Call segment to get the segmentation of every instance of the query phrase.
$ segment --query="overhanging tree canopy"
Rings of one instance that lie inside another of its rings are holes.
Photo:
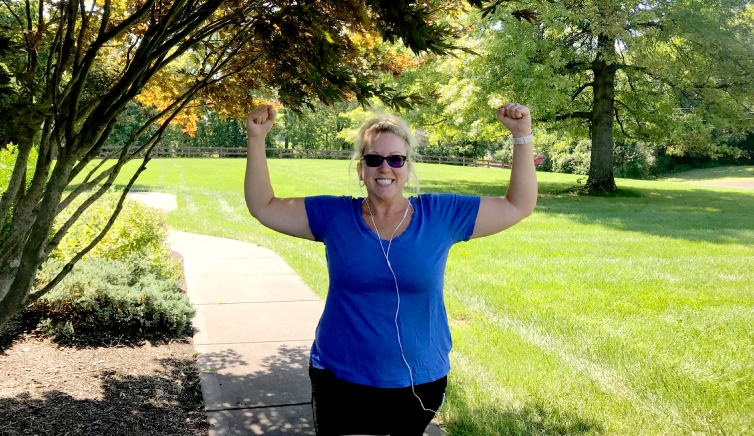
[[[0,125],[0,148],[15,143],[18,153],[12,175],[0,199],[0,327],[24,304],[44,294],[103,236],[116,217],[127,192],[147,163],[147,157],[130,179],[106,229],[51,282],[37,292],[29,294],[37,268],[84,211],[111,187],[124,164],[157,145],[167,125],[193,104],[213,104],[222,110],[245,109],[263,99],[274,98],[293,109],[317,101],[329,103],[352,97],[360,101],[376,96],[394,107],[412,103],[412,97],[400,95],[388,87],[371,84],[375,73],[389,69],[384,56],[375,56],[359,44],[358,36],[372,31],[391,41],[400,40],[413,50],[445,54],[451,47],[452,28],[433,21],[435,2],[335,1],[144,0],[135,2],[120,0],[77,1],[73,0],[0,0],[0,109],[4,115]],[[99,155],[119,116],[129,102],[136,98],[158,110],[144,125],[134,128],[115,157],[92,168],[88,164]],[[55,217],[81,195],[88,197],[55,234],[51,234]],[[33,149],[39,151],[32,172],[27,173],[27,161]],[[79,176],[84,182],[74,186],[71,182]]]

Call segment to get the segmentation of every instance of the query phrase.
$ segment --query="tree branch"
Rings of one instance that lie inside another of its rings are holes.
[[[611,64],[608,68],[613,71],[616,72],[619,70],[630,71],[636,71],[646,73],[648,70],[648,68],[634,65],[624,64]]]
[[[133,59],[140,59],[136,68],[132,62],[119,82],[110,90],[109,95],[132,98],[135,94],[135,90],[139,90],[158,70],[164,66],[165,56],[171,49],[164,44],[160,47],[156,47],[160,40],[156,37],[164,33],[173,33],[168,28],[170,21],[166,19],[160,22],[153,30],[148,30]],[[170,39],[177,45],[181,44],[177,38],[178,36],[182,38],[201,25],[204,20],[212,14],[222,1],[216,0],[204,4],[199,13],[195,12],[191,13],[192,22],[176,24],[172,27],[183,28]],[[127,100],[123,98],[116,98],[112,100],[106,97],[107,107],[101,109],[102,116],[106,121],[116,114]],[[172,59],[191,47],[199,41],[191,41],[177,49],[175,53],[170,53],[170,58]],[[79,78],[74,94],[71,98],[69,105],[75,101],[80,93],[83,85],[83,79]],[[81,135],[90,136],[97,130],[85,125],[81,130]],[[82,69],[87,70],[95,58],[92,54]],[[173,3],[172,13],[177,14],[176,5],[182,2]],[[66,143],[72,143],[72,139],[66,135]],[[89,53],[94,53],[95,45],[90,48]],[[72,124],[65,123],[68,130]],[[82,156],[81,150],[75,152]],[[92,150],[85,146],[83,150]],[[95,121],[86,120],[90,124]],[[80,143],[85,142],[82,137]]]
[[[76,17],[78,14],[78,4],[75,0],[71,0],[65,4],[68,6],[66,35],[63,40],[63,45],[62,54],[58,61],[58,65],[62,71],[66,71],[74,49],[74,42],[73,35],[76,25]],[[69,145],[73,143],[74,133],[74,123],[64,123],[64,133],[65,143]],[[68,107],[67,119],[70,119],[75,116],[76,108],[69,102]],[[80,74],[77,69],[73,74]],[[73,81],[68,83],[75,83]]]
[[[60,94],[60,100],[63,101],[67,99],[72,90],[83,88],[84,82],[93,62],[96,58],[98,52],[103,45],[120,34],[150,10],[148,6],[155,1],[150,0],[138,10],[117,26],[109,31],[102,33],[102,29],[107,25],[103,18],[103,23],[100,27],[100,32],[97,37],[88,48],[79,68],[74,69],[73,74],[66,87]]]
[[[631,139],[635,139],[630,135],[626,133],[623,125],[619,117],[619,113],[617,107],[613,107],[615,115],[616,120],[618,123],[620,127],[622,133],[627,137]]]
[[[632,108],[626,104],[619,100],[615,99],[614,98],[614,102],[624,107],[627,111],[633,118],[638,130],[641,136],[644,132],[644,127],[643,122]]]
[[[570,113],[558,115],[553,118],[555,119],[542,118],[538,120],[545,122],[560,121],[568,119],[573,119],[578,118],[585,119],[591,121],[592,119],[592,113],[584,111],[579,111]]]
[[[25,302],[28,304],[38,299],[53,289],[73,268],[77,262],[100,242],[111,228],[121,211],[125,200],[128,193],[138,177],[144,170],[148,161],[151,159],[147,156],[130,180],[123,192],[111,216],[102,231],[81,251],[74,256],[52,280],[39,291],[29,294]]]
[[[590,70],[592,69],[592,65],[591,63],[583,62],[569,62],[563,67],[567,71],[577,71],[581,72]]]
[[[4,227],[7,215],[22,186],[25,179],[26,168],[32,146],[29,142],[28,146],[23,143],[18,149],[18,153],[8,186],[0,198],[0,230]]]
[[[74,60],[74,69],[78,69],[76,67],[81,61],[83,46],[84,37],[89,28],[91,13],[87,15],[85,0],[79,0],[80,4],[79,7],[81,18],[81,23],[77,39],[76,46],[76,54]],[[92,11],[94,8],[96,4],[92,3]]]
[[[117,163],[113,166],[109,172],[110,177],[100,188],[80,205],[56,233],[48,243],[44,251],[44,257],[47,257],[52,250],[56,248],[67,232],[86,210],[103,195],[109,190],[123,165],[128,161],[128,148],[124,147],[121,151],[121,156]],[[57,212],[59,213],[65,208],[62,204],[66,202],[66,205],[72,201],[73,192],[61,204],[61,207],[58,207]]]
[[[11,8],[7,1],[7,0],[1,0],[8,10],[18,23],[21,29],[23,29],[26,27],[23,22],[20,18]],[[28,34],[25,32],[23,32],[23,35],[28,48],[32,48],[29,40],[28,39]],[[28,4],[28,0],[27,0],[27,4]]]
[[[57,95],[57,90],[54,82],[51,78],[51,73],[54,78],[53,65],[55,54],[59,53],[61,43],[62,33],[62,26],[58,26],[50,48],[45,71],[45,93],[50,96],[55,110],[53,111],[55,120],[58,120],[57,114],[59,113],[56,95]],[[44,3],[41,1],[40,5]]]
[[[114,167],[105,171],[110,173],[108,180],[100,189],[83,203],[73,215],[55,235],[45,248],[43,257],[47,256],[60,242],[68,230],[83,213],[87,209],[108,190],[114,181],[123,165],[133,159],[143,150],[147,149],[143,163],[126,188],[123,195],[125,196],[150,159],[151,152],[161,139],[167,127],[177,114],[186,106],[193,96],[192,92],[160,127],[144,145],[132,153],[127,153],[130,148],[124,147],[121,151],[121,156]],[[122,197],[114,214],[106,227],[95,240],[65,266],[59,275],[33,298],[36,299],[43,295],[59,282],[58,278],[64,276],[72,269],[74,264],[97,244],[112,225],[119,212],[123,201]],[[70,194],[63,203],[69,204],[72,200]]]
[[[447,121],[447,118],[442,118],[442,119],[436,122],[427,124],[424,124],[424,126],[433,126]]]
[[[572,99],[572,101],[576,99],[580,93],[584,91],[587,87],[595,85],[594,84],[594,82],[590,82],[584,84],[577,89],[571,97]]]
[[[38,53],[37,47],[33,46],[29,46],[29,51],[27,54],[29,58],[29,63],[27,66],[27,71],[32,72],[36,72],[37,69]],[[31,4],[29,0],[26,0],[25,5],[26,5],[27,31],[30,35],[33,31],[33,24],[31,12]],[[38,31],[42,31],[39,28]]]
[[[664,24],[663,24],[658,21],[646,21],[648,22],[638,23],[634,23],[633,26],[634,27],[652,28],[656,28],[660,30],[665,30],[665,28]],[[627,31],[632,31],[631,27],[629,26],[628,26],[624,29]]]
[[[196,83],[190,88],[173,101],[170,105],[152,117],[143,124],[139,130],[131,134],[129,139],[123,148],[130,148],[132,144],[148,130],[151,126],[168,113],[173,112],[158,130],[145,144],[129,156],[128,161],[132,159],[146,147],[150,145],[158,135],[161,137],[165,128],[189,102],[198,91],[214,82],[208,80],[214,75],[215,71],[213,71],[203,80]],[[98,183],[105,177],[110,174],[115,170],[115,165],[99,174],[95,179],[90,181],[91,176],[107,161],[107,158],[102,160],[96,167],[89,172],[84,181],[79,187],[66,197],[59,207],[59,211],[64,209],[79,195]],[[69,183],[84,169],[86,165],[91,159],[82,159],[82,161],[72,169],[68,182]],[[99,151],[96,147],[89,151],[89,155],[94,152],[99,153]],[[227,75],[214,79],[218,81],[223,79],[229,75]],[[221,66],[229,61],[231,57],[227,57]],[[113,152],[110,157],[117,153]]]
[[[97,40],[103,35],[106,30],[109,21],[111,10],[111,0],[105,0],[103,7],[103,13],[101,18],[100,27],[98,31],[98,35]]]
[[[148,0],[134,13],[119,24],[108,31],[101,33],[92,45],[92,46],[104,44],[107,41],[111,40],[127,29],[135,22],[143,17],[151,8],[155,1],[156,0]],[[108,0],[106,4],[110,4],[110,0]]]

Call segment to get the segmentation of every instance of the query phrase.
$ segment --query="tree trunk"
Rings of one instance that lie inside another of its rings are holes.
[[[599,53],[592,65],[594,76],[593,94],[594,96],[592,117],[591,134],[592,147],[589,174],[586,189],[593,192],[615,191],[616,187],[614,179],[614,160],[613,153],[614,143],[613,134],[615,79],[616,69],[607,63]],[[614,44],[613,40],[604,36],[600,36],[598,45],[606,50]]]
[[[49,181],[45,184],[46,175],[51,167],[50,159],[40,156],[32,185],[22,201],[17,204],[11,229],[4,244],[19,248],[8,252],[13,254],[4,265],[8,265],[0,276],[0,328],[25,304],[34,280],[36,272],[43,260],[43,252],[47,243],[61,197],[67,185],[67,180],[73,164],[64,158],[58,159]]]

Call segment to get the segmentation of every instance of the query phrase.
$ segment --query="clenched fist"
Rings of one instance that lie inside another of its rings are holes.
[[[531,126],[531,120],[530,111],[528,107],[515,103],[507,103],[499,108],[496,113],[496,117],[503,125],[509,129],[514,137],[526,136],[532,133]]]
[[[272,106],[266,105],[255,109],[247,116],[247,133],[249,137],[264,137],[270,131],[274,124],[276,113]]]

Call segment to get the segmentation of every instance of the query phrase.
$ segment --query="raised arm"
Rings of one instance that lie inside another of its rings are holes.
[[[528,216],[533,212],[537,199],[537,183],[532,140],[527,140],[525,144],[514,144],[511,175],[510,182],[505,196],[497,197],[482,197],[474,229],[471,238],[476,238],[494,234],[512,226]],[[531,134],[531,118],[529,109],[525,106],[513,103],[508,103],[497,110],[496,117],[504,126],[510,130],[514,138],[521,138]]]
[[[276,113],[272,106],[262,106],[252,111],[247,118],[248,143],[247,164],[244,187],[246,203],[250,213],[265,226],[279,232],[298,237],[313,240],[314,237],[310,229],[303,198],[275,198],[271,183],[267,163],[265,149],[265,138],[274,123]]]

